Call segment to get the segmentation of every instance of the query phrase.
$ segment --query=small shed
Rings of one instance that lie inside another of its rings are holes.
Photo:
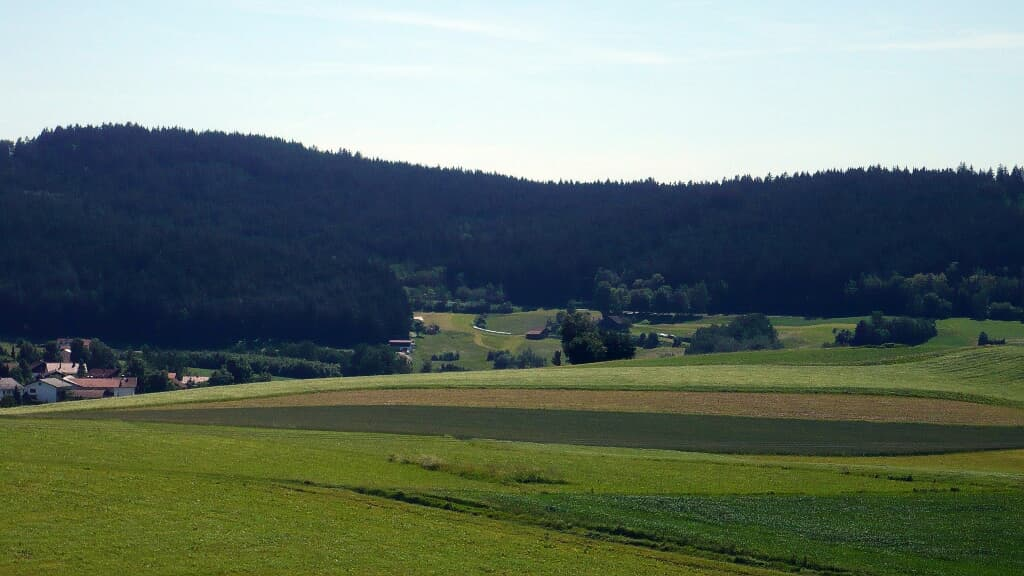
[[[406,339],[393,339],[388,342],[389,345],[394,351],[408,354],[412,352],[414,348],[414,344],[412,340]]]
[[[548,337],[549,331],[547,327],[532,329],[526,332],[525,337],[530,340],[542,340]]]
[[[625,317],[616,315],[609,315],[603,317],[599,324],[599,328],[606,331],[628,332],[631,324]]]

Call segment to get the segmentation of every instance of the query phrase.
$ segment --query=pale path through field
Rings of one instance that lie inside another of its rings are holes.
[[[841,420],[1018,426],[1024,425],[1024,409],[937,399],[889,396],[663,391],[491,389],[407,389],[339,391],[210,403],[177,405],[182,409],[210,409],[294,406],[343,406],[404,405],[527,408],[719,415],[820,420]]]

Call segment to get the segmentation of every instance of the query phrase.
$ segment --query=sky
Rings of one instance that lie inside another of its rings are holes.
[[[978,167],[1024,165],[1024,1],[825,0],[524,1],[334,2],[313,0],[99,1],[0,0],[0,138],[31,137],[59,125],[132,122],[153,127],[166,126],[265,134],[328,150],[346,149],[374,157],[495,172],[542,180],[656,180],[671,182],[873,165],[943,168],[964,163]]]

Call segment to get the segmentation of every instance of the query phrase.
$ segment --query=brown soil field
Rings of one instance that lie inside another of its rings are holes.
[[[1024,410],[958,401],[907,397],[859,395],[659,391],[615,391],[516,389],[390,389],[339,391],[176,406],[181,409],[207,409],[260,407],[409,405],[573,410],[713,415],[796,419],[979,425],[1024,426]]]

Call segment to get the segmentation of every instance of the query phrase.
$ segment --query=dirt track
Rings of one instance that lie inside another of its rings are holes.
[[[452,406],[694,414],[820,420],[838,420],[1024,426],[1024,410],[947,400],[886,396],[851,395],[659,391],[618,391],[507,389],[400,389],[340,391],[202,404],[180,405],[184,409],[209,409],[251,407],[316,406],[349,405],[356,406],[391,405]]]

